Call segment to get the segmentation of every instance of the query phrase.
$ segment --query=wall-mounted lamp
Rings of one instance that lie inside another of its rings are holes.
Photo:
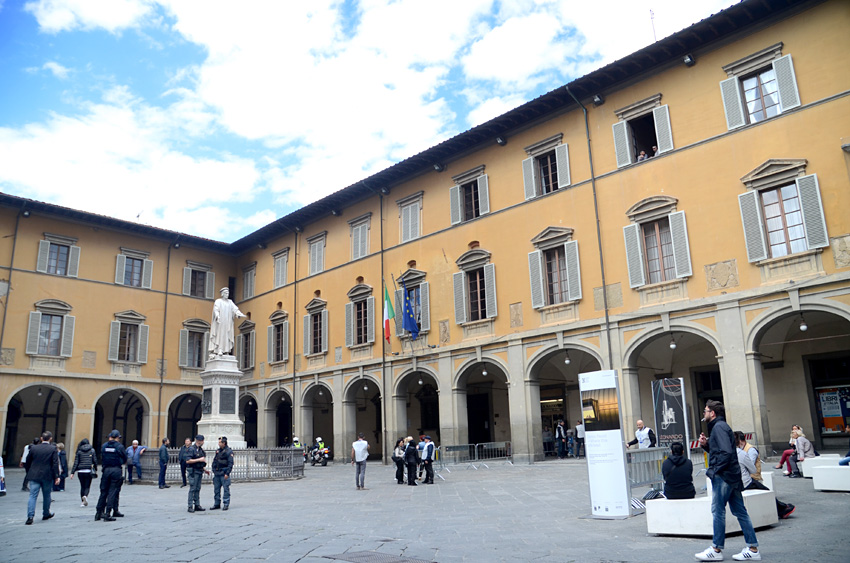
[[[419,378],[418,383],[419,385],[423,385],[423,381],[422,378]]]
[[[592,102],[594,106],[599,106],[603,105],[605,101],[603,97],[599,94],[595,94],[592,98]]]
[[[363,389],[365,390],[363,391],[368,391],[369,387],[368,384],[364,384]]]
[[[251,400],[250,400],[247,402],[247,406],[251,406],[253,405],[253,401]]]
[[[323,390],[321,389],[319,389],[318,394],[320,396],[324,395],[323,394]]]
[[[441,172],[445,170],[445,165],[439,163],[435,163],[433,166],[434,170],[437,172]]]
[[[805,321],[801,312],[801,319],[799,327],[800,331],[804,332],[808,330],[808,326]]]
[[[37,396],[42,396],[43,394],[41,387],[39,387],[37,392]]]
[[[192,401],[191,397],[190,399],[189,397],[187,400],[187,403],[191,403]]]
[[[172,246],[176,249],[180,248],[181,244],[178,242],[174,242]]]
[[[24,218],[26,218],[30,217],[31,213],[29,210],[23,210],[22,213],[21,213]]]
[[[669,346],[669,347],[671,350],[675,350],[677,347],[677,345],[673,336],[671,336],[671,340]]]
[[[487,369],[486,371],[486,366],[482,371],[482,376],[486,377],[488,374]]]
[[[263,242],[264,243],[260,243],[257,245],[258,249],[265,249],[267,248],[267,244]]]
[[[507,143],[507,139],[503,136],[497,136],[495,140],[497,144],[501,146],[505,146]]]
[[[342,214],[341,211],[335,209],[331,211],[331,214],[334,216],[339,216]]]
[[[566,352],[564,362],[565,365],[570,365],[571,361],[570,357],[568,352]]]
[[[694,66],[696,62],[694,56],[692,54],[688,54],[683,57],[683,62],[687,67],[691,67]]]
[[[124,392],[120,390],[118,398],[119,400],[123,400],[124,396]]]
[[[296,226],[295,225],[294,230],[297,233],[301,233],[303,232],[303,228],[300,226]]]

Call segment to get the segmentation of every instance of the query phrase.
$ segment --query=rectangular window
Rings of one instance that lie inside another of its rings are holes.
[[[255,286],[255,278],[256,272],[255,267],[251,267],[251,268],[243,272],[242,297],[244,299],[249,299],[254,296]]]
[[[564,247],[562,246],[545,251],[547,294],[547,305],[553,305],[569,301],[567,278],[567,269],[565,251]]]
[[[322,316],[321,312],[310,314],[311,345],[310,348],[310,354],[317,354],[322,353],[322,335],[323,331],[322,322]]]
[[[807,250],[807,244],[800,202],[796,184],[791,184],[784,187],[761,191],[761,195],[770,256],[776,258]]]
[[[558,189],[558,172],[555,152],[554,150],[536,158],[536,162],[538,169],[538,176],[540,183],[541,193],[546,194],[550,193]]]
[[[134,324],[121,323],[119,337],[118,361],[136,362],[138,357],[137,352],[138,342],[139,326]]]
[[[58,315],[42,314],[39,333],[38,348],[38,354],[42,355],[59,356],[61,347],[62,320],[62,316]]]
[[[475,321],[483,319],[487,317],[486,299],[485,280],[483,267],[478,269],[467,272],[468,291],[469,299],[469,321]]]
[[[369,223],[367,220],[351,225],[351,252],[352,260],[355,260],[367,256],[369,245]]]
[[[479,192],[478,181],[477,180],[465,184],[461,186],[463,201],[463,220],[466,221],[473,219],[480,216],[479,197]]]
[[[405,205],[401,209],[401,241],[405,242],[416,239],[420,236],[419,224],[420,208],[420,201],[415,202]]]
[[[240,369],[250,369],[253,365],[253,355],[252,357],[253,345],[252,339],[254,332],[250,331],[241,334],[240,358],[239,359]]]
[[[285,337],[284,324],[280,323],[273,325],[273,362],[280,362],[285,360],[284,351]]]
[[[355,316],[355,345],[364,344],[368,342],[368,325],[367,304],[365,300],[353,303]]]
[[[273,255],[274,259],[274,279],[273,281],[275,289],[284,286],[287,282],[288,249],[281,250]]]
[[[309,269],[310,275],[321,273],[324,269],[324,254],[325,240],[323,236],[320,239],[309,242]]]
[[[144,261],[140,259],[134,258],[128,256],[125,258],[124,271],[124,286],[141,287],[142,285],[142,276]]]
[[[68,274],[68,266],[70,247],[65,245],[50,243],[49,254],[47,268],[47,273],[55,274],[64,276]]]
[[[778,86],[775,70],[771,67],[742,79],[742,86],[748,115],[750,123],[755,123],[776,115],[780,113]]]
[[[188,348],[187,367],[198,368],[203,368],[204,364],[205,350],[204,351],[205,334],[203,333],[190,331],[188,337]]]
[[[189,293],[191,296],[204,298],[206,295],[207,271],[193,270],[191,272],[191,276],[190,289]]]
[[[421,314],[422,316],[421,295],[421,286],[415,286],[407,290],[409,300],[418,328],[422,331]]]
[[[676,275],[673,253],[673,243],[668,219],[664,218],[659,220],[641,225],[642,229],[646,263],[646,268],[650,284],[675,279]]]
[[[801,102],[791,55],[781,56],[782,43],[778,43],[765,49],[724,66],[728,78],[720,82],[720,88],[728,130],[730,130],[767,119],[781,114],[786,111],[800,106]]]
[[[672,130],[668,105],[657,105],[661,94],[654,96],[615,111],[620,120],[612,125],[616,160],[618,168],[651,158],[673,149]]]

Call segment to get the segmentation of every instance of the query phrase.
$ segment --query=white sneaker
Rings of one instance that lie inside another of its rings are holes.
[[[733,559],[737,561],[758,561],[762,559],[760,553],[751,551],[749,547],[746,547],[738,554],[733,555]]]
[[[705,551],[695,554],[695,558],[700,561],[722,561],[724,558],[722,552],[715,551],[713,547],[708,547]]]
[[[85,503],[81,503],[80,507],[85,507],[88,505]]]
[[[783,475],[787,476],[791,473],[789,471],[785,470],[783,471]]]
[[[88,506],[87,498],[88,497],[84,496],[82,498],[82,506]]]

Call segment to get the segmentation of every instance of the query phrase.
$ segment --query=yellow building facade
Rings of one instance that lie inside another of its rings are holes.
[[[0,194],[0,297],[3,303],[0,378],[4,457],[11,463],[30,439],[46,428],[73,445],[85,436],[99,442],[112,427],[144,443],[189,437],[204,408],[200,382],[213,301],[224,286],[246,317],[237,323],[235,353],[244,374],[237,406],[249,445],[269,447],[322,437],[342,459],[360,430],[386,460],[397,438],[424,431],[444,445],[509,441],[515,461],[542,459],[545,430],[563,416],[572,427],[582,415],[577,374],[600,369],[618,369],[624,421],[652,420],[651,381],[665,377],[684,378],[691,436],[699,435],[701,405],[710,397],[724,401],[732,428],[753,432],[762,449],[784,444],[791,424],[799,424],[822,446],[837,445],[850,415],[850,77],[850,4],[833,1],[784,4],[744,2],[291,214],[229,245]],[[385,283],[395,311],[389,343],[382,339]],[[419,336],[414,340],[404,327],[405,291]]]

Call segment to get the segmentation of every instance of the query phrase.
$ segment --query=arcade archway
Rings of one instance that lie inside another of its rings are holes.
[[[457,379],[456,391],[465,394],[465,401],[458,401],[457,420],[467,423],[465,428],[459,424],[458,433],[460,442],[473,444],[502,441],[510,441],[511,437],[508,378],[502,367],[491,361],[485,360],[467,365]]]
[[[329,387],[322,383],[311,385],[304,393],[301,407],[302,425],[300,440],[307,447],[311,447],[317,437],[321,437],[326,447],[328,447],[335,456],[339,453],[334,450],[334,432],[333,397]]]
[[[106,441],[108,433],[113,429],[117,429],[122,435],[122,443],[129,444],[134,440],[138,440],[142,445],[153,446],[146,443],[149,433],[149,427],[150,405],[146,398],[140,393],[129,388],[120,388],[108,391],[100,397],[95,405],[93,443],[101,443]]]
[[[253,395],[245,394],[240,397],[239,405],[239,411],[243,424],[244,435],[246,442],[248,448],[258,448],[258,408],[256,399]]]
[[[294,436],[293,432],[292,403],[290,396],[285,390],[279,389],[271,393],[268,398],[265,409],[267,436],[268,445],[275,447],[289,446],[292,442]]]
[[[370,444],[369,459],[381,459],[383,450],[382,427],[382,400],[379,385],[368,377],[363,377],[352,382],[346,390],[343,405],[343,415],[346,421],[345,428],[347,435],[344,440],[346,444],[355,441],[359,432],[363,432],[366,439]],[[346,458],[350,456],[350,451],[346,451]]]
[[[186,438],[193,440],[197,433],[197,424],[201,417],[202,412],[201,407],[201,395],[196,393],[185,393],[174,398],[168,408],[168,418],[167,437],[170,439],[172,446],[177,447],[182,446]]]
[[[437,444],[441,443],[439,403],[439,386],[436,378],[430,372],[419,370],[410,373],[401,378],[398,383],[395,396],[396,428],[400,436],[417,436],[421,432],[431,436]]]
[[[68,449],[75,451],[76,444],[69,444],[68,440],[73,438],[71,434],[73,406],[68,396],[58,388],[41,384],[32,384],[20,390],[11,397],[7,409],[3,456],[5,466],[17,466],[24,447],[45,431],[53,433],[55,442],[65,442]]]

